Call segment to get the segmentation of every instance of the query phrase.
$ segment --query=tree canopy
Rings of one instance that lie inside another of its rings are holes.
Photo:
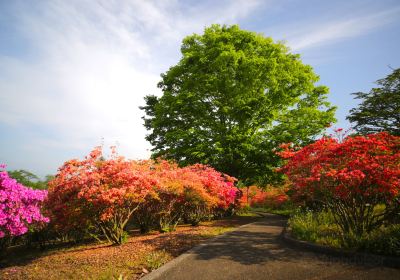
[[[362,134],[366,134],[384,131],[386,131],[394,135],[400,135],[400,68],[396,69],[384,79],[380,79],[375,83],[379,86],[371,89],[368,93],[360,92],[353,93],[356,99],[360,99],[362,100],[359,106],[350,110],[350,114],[347,118],[354,126],[355,130]]]
[[[153,157],[162,157],[175,160],[182,165],[197,163],[209,164],[218,170],[236,177],[246,184],[269,182],[277,175],[274,170],[280,160],[273,151],[280,143],[293,142],[299,145],[309,143],[315,135],[319,134],[334,120],[335,109],[327,101],[328,87],[315,85],[319,78],[310,66],[302,63],[299,55],[290,53],[288,47],[260,34],[240,29],[237,25],[229,26],[212,25],[204,30],[202,35],[195,34],[185,37],[181,47],[182,57],[177,64],[161,75],[162,80],[158,84],[163,93],[161,97],[150,95],[145,97],[146,105],[140,108],[145,112],[144,125],[151,132],[145,137],[153,146]]]

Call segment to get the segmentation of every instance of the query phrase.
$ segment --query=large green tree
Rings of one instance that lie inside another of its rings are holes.
[[[379,86],[371,89],[368,93],[360,92],[353,93],[356,99],[361,99],[361,102],[357,108],[350,109],[350,114],[347,118],[354,126],[355,130],[362,134],[376,133],[377,132],[386,131],[394,135],[400,135],[400,68],[397,68],[385,78],[379,80],[375,83]]]
[[[260,34],[242,30],[237,25],[229,26],[212,25],[204,31],[203,35],[195,34],[184,38],[181,50],[183,56],[177,64],[161,75],[162,79],[158,86],[162,89],[163,95],[159,97],[152,95],[145,96],[146,105],[140,108],[145,112],[144,125],[150,132],[146,138],[153,146],[153,157],[160,156],[178,161],[181,165],[192,164],[198,162],[208,164],[221,171],[236,177],[247,184],[271,182],[276,175],[275,169],[280,161],[273,151],[280,143],[291,142],[298,144],[308,143],[329,124],[334,121],[335,108],[326,101],[328,90],[326,86],[315,86],[318,78],[310,66],[302,64],[298,54],[291,54],[286,46]]]

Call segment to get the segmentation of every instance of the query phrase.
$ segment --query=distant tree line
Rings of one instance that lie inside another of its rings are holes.
[[[42,180],[36,175],[29,171],[21,169],[17,170],[8,171],[9,177],[13,178],[13,179],[17,180],[17,182],[25,186],[30,188],[35,189],[43,190],[48,188],[48,182],[52,180],[55,177],[52,175],[46,175],[44,180]]]

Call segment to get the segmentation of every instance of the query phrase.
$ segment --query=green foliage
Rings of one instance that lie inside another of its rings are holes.
[[[313,242],[334,247],[340,247],[341,241],[341,231],[339,226],[335,224],[333,217],[331,213],[327,212],[297,211],[289,220],[289,225],[292,233],[295,237],[299,239]]]
[[[287,204],[283,206],[284,207],[278,209],[261,207],[253,207],[252,206],[251,211],[256,212],[261,212],[268,213],[285,216],[289,217],[290,216],[294,214],[296,210],[292,204]]]
[[[400,226],[399,224],[393,225],[381,228],[382,229],[372,232],[359,246],[366,251],[373,252],[373,253],[400,256]]]
[[[43,190],[48,188],[48,182],[52,180],[55,177],[52,175],[47,175],[44,180],[40,180],[40,178],[36,175],[26,170],[16,170],[8,171],[9,176],[14,179],[19,183],[27,187],[29,187],[33,189],[38,189]]]
[[[400,68],[395,70],[385,78],[377,81],[378,88],[372,88],[369,93],[359,92],[353,93],[356,99],[361,99],[361,104],[356,108],[350,109],[350,114],[347,118],[350,122],[354,124],[354,127],[359,133],[364,134],[386,131],[394,135],[400,136]]]
[[[290,53],[286,46],[260,34],[242,30],[237,25],[229,26],[213,25],[205,29],[203,36],[195,34],[185,38],[181,47],[182,57],[179,63],[161,75],[162,79],[158,86],[164,91],[161,97],[150,95],[145,97],[146,105],[140,108],[145,112],[144,125],[150,132],[146,138],[153,146],[153,157],[162,157],[176,160],[182,165],[197,163],[208,164],[221,171],[244,181],[246,185],[274,181],[280,175],[273,171],[281,159],[272,151],[281,143],[290,142],[301,144],[310,142],[314,136],[322,132],[327,125],[334,121],[335,108],[326,101],[328,90],[325,86],[314,86],[319,79],[310,66],[303,64],[298,55]]]
[[[162,251],[153,251],[146,255],[144,259],[145,265],[150,271],[153,270],[157,269],[163,265],[167,262],[172,258],[171,255],[164,250],[160,250]]]
[[[385,255],[400,256],[400,224],[385,225],[361,237],[353,235],[345,235],[338,225],[336,223],[332,214],[325,211],[318,212],[306,211],[297,211],[289,220],[289,225],[291,230],[291,234],[296,238],[303,240],[309,241],[323,245],[339,248],[361,251]]]

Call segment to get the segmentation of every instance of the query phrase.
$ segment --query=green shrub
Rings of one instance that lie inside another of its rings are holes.
[[[362,250],[378,254],[400,256],[400,223],[395,225],[391,225],[386,227],[382,227],[378,230],[372,232],[364,239],[360,242],[359,246]]]
[[[307,211],[297,211],[289,220],[289,225],[294,236],[295,237],[304,240],[314,242],[316,243],[333,247],[340,247],[342,243],[342,232],[339,226],[335,222],[333,216],[330,212],[324,211],[319,212]]]
[[[293,236],[298,239],[308,241],[327,246],[346,249],[387,255],[400,256],[400,224],[383,226],[361,237],[349,234],[344,234],[340,227],[336,224],[332,214],[327,211],[316,212],[310,211],[298,211],[290,218],[288,223]]]

